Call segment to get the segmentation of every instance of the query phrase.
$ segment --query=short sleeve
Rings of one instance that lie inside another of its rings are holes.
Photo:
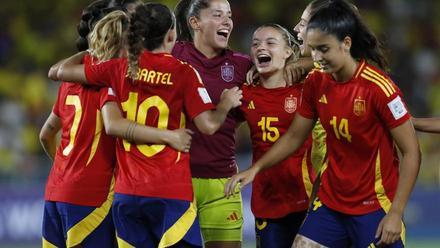
[[[99,63],[86,63],[84,70],[87,81],[91,84],[99,86],[109,86],[114,88],[113,82],[120,79],[121,73],[124,73],[121,66],[123,61],[122,59],[111,59],[111,60]]]
[[[186,87],[184,87],[184,101],[185,109],[188,115],[191,119],[195,118],[197,115],[205,111],[210,110],[215,108],[207,91],[198,72],[190,66],[188,64],[184,65],[183,74],[180,76],[187,82],[183,82]]]
[[[404,101],[403,96],[399,88],[393,83],[388,78],[389,86],[391,87],[387,87],[387,92],[379,88],[375,88],[374,92],[376,101],[375,102],[376,110],[380,118],[382,119],[389,129],[395,128],[410,119],[410,114],[408,110],[407,106]]]
[[[317,74],[318,72],[311,72],[307,77],[304,82],[304,84],[300,107],[298,111],[300,115],[306,118],[311,119],[317,119],[318,115],[316,107],[316,103],[315,94],[317,89],[316,88],[319,82],[318,83],[319,77],[318,79]]]
[[[101,110],[105,103],[110,102],[118,102],[118,100],[115,93],[114,93],[113,89],[109,87],[108,88],[104,87],[106,88],[101,88],[99,93],[100,95],[100,99],[99,106]]]

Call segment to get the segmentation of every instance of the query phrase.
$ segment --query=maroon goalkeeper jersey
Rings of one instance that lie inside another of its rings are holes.
[[[237,110],[231,110],[224,123],[214,135],[205,135],[199,132],[193,123],[189,123],[190,129],[194,131],[190,153],[191,155],[191,170],[193,177],[202,178],[225,178],[234,175],[237,171],[237,166],[235,160],[235,130],[237,123]],[[217,104],[220,100],[220,95],[224,89],[231,88],[235,86],[239,86],[246,81],[246,73],[253,64],[248,56],[228,50],[226,50],[220,55],[211,59],[206,58],[203,54],[196,49],[192,43],[186,42],[177,42],[172,52],[173,56],[190,64],[199,72],[207,90],[214,104]]]

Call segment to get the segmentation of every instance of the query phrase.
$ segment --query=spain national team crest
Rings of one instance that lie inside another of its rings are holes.
[[[227,82],[231,82],[234,78],[234,66],[227,63],[225,65],[221,66],[221,76],[223,80]]]
[[[285,98],[285,102],[284,107],[286,112],[289,113],[294,113],[296,111],[297,107],[297,98],[295,97],[290,96]]]
[[[353,110],[355,115],[357,116],[361,116],[365,114],[366,112],[366,104],[365,100],[364,100],[360,97],[358,97],[354,102],[354,108]]]

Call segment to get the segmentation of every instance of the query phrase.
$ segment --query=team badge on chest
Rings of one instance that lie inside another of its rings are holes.
[[[227,63],[225,65],[221,66],[221,76],[223,80],[227,82],[231,82],[234,78],[234,66]]]
[[[358,98],[354,100],[354,106],[353,111],[356,116],[361,116],[365,114],[366,112],[366,104],[365,100],[360,97],[358,97]]]
[[[284,107],[286,112],[289,113],[294,113],[296,111],[297,107],[297,99],[296,97],[288,96],[290,97],[286,97],[285,100]]]

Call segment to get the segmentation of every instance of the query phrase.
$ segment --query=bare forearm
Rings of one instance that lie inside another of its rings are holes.
[[[215,110],[211,112],[210,121],[213,127],[211,128],[217,130],[220,128],[220,127],[224,122],[227,117],[228,112],[229,112],[232,107],[230,104],[225,101],[221,101],[216,107],[216,110]]]
[[[64,59],[58,62],[49,69],[48,76],[51,80],[58,81],[59,79],[57,75],[58,73],[58,71],[60,67],[66,60],[67,59]]]
[[[193,120],[195,124],[200,131],[205,134],[210,135],[214,134],[221,126],[224,122],[231,107],[232,106],[228,106],[228,103],[224,103],[222,100],[217,106],[215,110],[206,111],[201,113],[197,116]]]
[[[314,68],[314,65],[312,57],[301,57],[298,61],[299,65],[301,65],[304,69],[306,73],[306,74]]]
[[[54,159],[56,151],[56,136],[59,131],[60,131],[61,127],[61,121],[52,111],[51,113],[44,124],[40,132],[39,137],[40,142],[42,146],[42,147],[48,156],[52,159]]]
[[[55,138],[51,139],[41,139],[40,142],[42,146],[43,149],[47,155],[49,157],[50,157],[53,161],[55,156],[56,150],[56,143]]]
[[[259,159],[254,165],[260,171],[270,167],[282,161],[292,154],[301,146],[304,141],[304,139],[297,138],[293,135],[283,135],[271,148],[269,151],[264,154],[264,156]]]
[[[415,129],[419,131],[425,132],[436,133],[440,133],[440,117],[435,117],[431,118],[413,118],[412,121],[413,124]]]
[[[64,60],[60,65],[57,72],[57,79],[69,82],[74,82],[86,84],[88,83],[84,71],[84,65],[82,64],[83,58],[87,52],[80,52]]]
[[[129,141],[139,143],[169,144],[171,138],[172,132],[169,130],[164,130],[138,124],[132,121],[125,119],[120,119],[115,121],[114,121],[106,127],[107,134],[128,140]]]
[[[297,114],[287,132],[272,146],[270,150],[261,157],[254,165],[258,171],[268,168],[280,162],[285,159],[292,154],[299,148],[300,148],[310,133],[313,128],[315,121],[310,119],[305,118],[298,114]]]
[[[403,215],[404,210],[407,204],[408,200],[416,181],[418,174],[420,166],[420,153],[413,153],[409,154],[404,154],[402,159],[399,180],[395,196],[393,201],[392,206],[390,211]]]

